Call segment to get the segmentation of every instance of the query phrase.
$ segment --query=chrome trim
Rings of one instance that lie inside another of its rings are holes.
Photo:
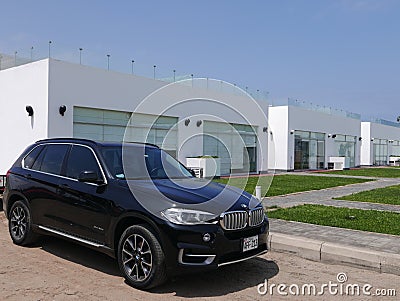
[[[108,184],[108,182],[101,164],[96,154],[92,148],[86,145],[77,143],[69,142],[43,142],[45,143],[41,143],[36,146],[22,159],[21,164],[22,169],[23,169],[40,173],[57,177],[70,180],[77,182],[79,182],[77,179],[71,178],[64,176],[45,172],[24,167],[24,161],[27,156],[36,148],[42,145],[46,146],[47,145],[53,144],[58,145],[68,145],[72,146],[75,145],[84,147],[89,148],[92,152],[101,171],[104,182],[104,184]],[[97,186],[101,186],[99,184],[93,183],[89,183],[85,182],[85,184]]]
[[[236,263],[250,259],[264,254],[268,252],[268,250],[264,250],[259,253],[248,257],[237,260],[232,261],[218,264],[218,267],[231,264]]]
[[[76,241],[92,246],[100,248],[101,247],[105,247],[107,246],[103,245],[86,240],[75,236],[58,231],[44,226],[39,225],[38,227],[43,230],[59,235]]]
[[[216,256],[217,255],[212,255],[206,254],[208,255],[194,254],[187,254],[184,256],[193,257],[206,257],[206,259],[201,263],[187,263],[183,262],[183,255],[184,249],[180,249],[178,255],[178,261],[180,264],[187,265],[197,265],[195,266],[202,265],[207,265],[211,264],[214,260]]]

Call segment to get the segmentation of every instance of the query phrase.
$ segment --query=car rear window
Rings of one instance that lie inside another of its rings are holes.
[[[66,154],[69,148],[69,145],[65,144],[49,144],[51,145],[47,145],[44,153],[44,157],[38,170],[49,173],[57,175],[60,175],[63,162]],[[35,163],[34,166],[35,168]]]
[[[24,159],[23,163],[23,167],[26,168],[31,169],[35,161],[43,149],[44,147],[43,145],[39,145],[32,150],[31,151]]]

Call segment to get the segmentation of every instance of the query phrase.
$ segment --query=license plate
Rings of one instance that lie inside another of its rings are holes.
[[[243,252],[244,252],[258,248],[258,235],[254,236],[246,238],[243,239]]]

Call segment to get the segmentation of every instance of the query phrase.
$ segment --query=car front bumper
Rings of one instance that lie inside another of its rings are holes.
[[[266,217],[262,224],[255,227],[248,227],[242,230],[230,231],[223,230],[219,224],[207,225],[184,226],[167,223],[162,227],[162,238],[167,268],[169,273],[173,275],[191,272],[196,272],[215,269],[221,266],[242,261],[266,253],[268,250],[269,223]],[[253,237],[258,236],[258,246],[254,249],[243,252],[243,239],[249,237]],[[210,238],[210,241],[204,241],[203,237],[207,234]]]

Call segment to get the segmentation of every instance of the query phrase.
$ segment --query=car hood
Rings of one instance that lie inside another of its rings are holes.
[[[189,178],[185,179],[166,179],[144,180],[128,180],[126,182],[137,201],[148,210],[152,212],[159,212],[172,207],[176,207],[206,211],[218,215],[226,211],[241,210],[245,207],[250,208],[254,208],[260,205],[260,202],[252,195],[238,188],[206,180],[194,178]]]

